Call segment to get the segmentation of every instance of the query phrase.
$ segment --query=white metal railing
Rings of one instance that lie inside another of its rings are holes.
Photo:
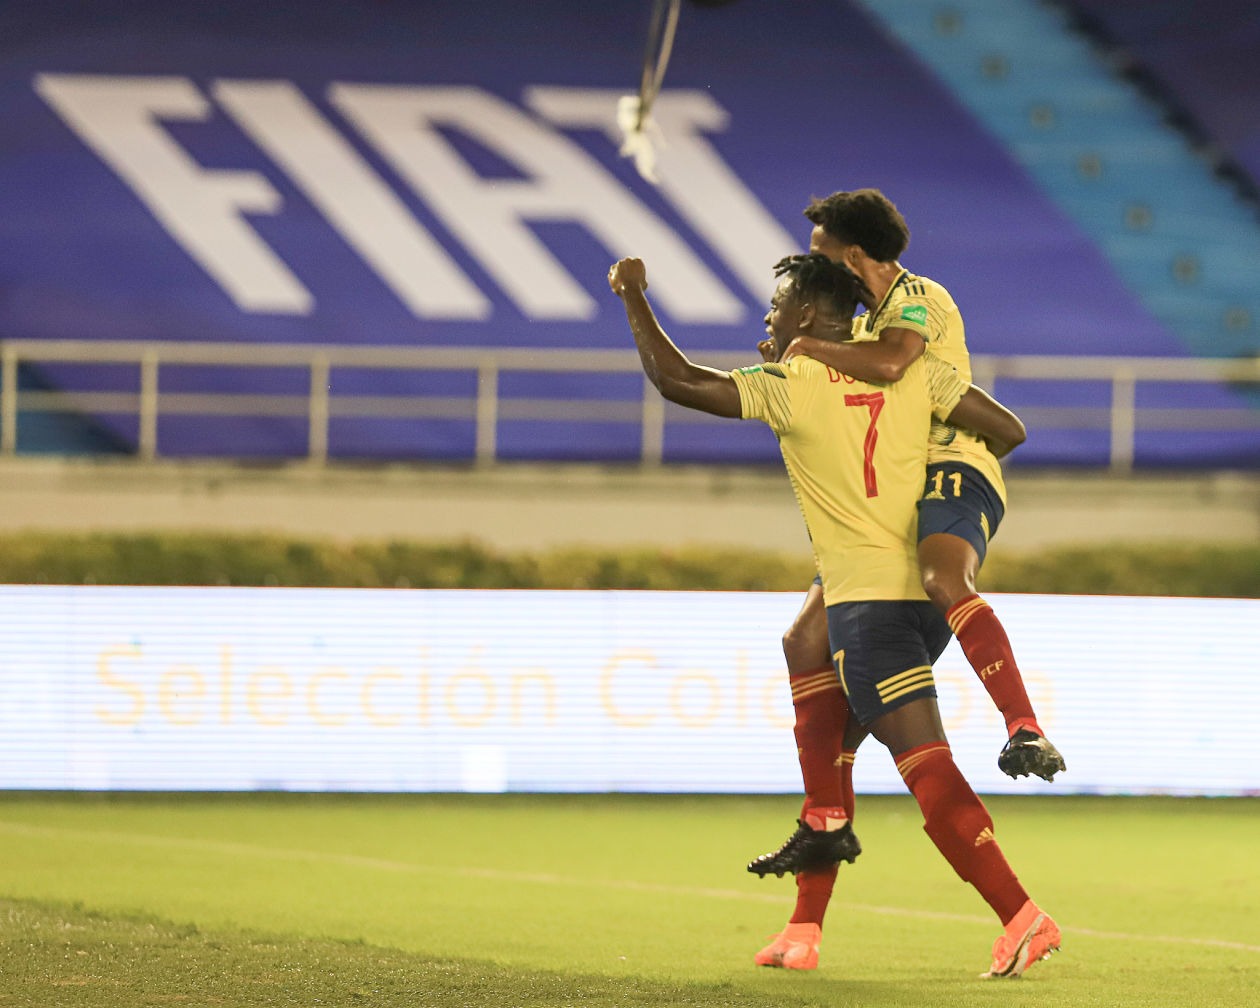
[[[638,401],[504,398],[498,393],[501,374],[531,372],[610,374],[642,372],[634,350],[470,348],[418,348],[198,342],[54,340],[10,340],[0,343],[0,457],[17,453],[19,416],[23,411],[131,414],[137,417],[137,455],[146,461],[158,458],[158,417],[173,415],[306,418],[308,462],[322,466],[329,458],[329,422],[335,418],[434,418],[471,420],[475,425],[475,461],[485,465],[497,461],[497,427],[502,419],[633,421],[641,427],[641,463],[649,465],[661,463],[666,422],[703,422],[711,418],[665,404],[646,378]],[[1185,409],[1138,408],[1136,391],[1140,384],[1240,384],[1260,389],[1260,358],[1242,361],[1188,358],[1004,356],[977,355],[972,358],[975,383],[991,390],[1005,380],[1052,380],[1108,383],[1105,407],[1054,406],[1014,407],[1030,428],[1107,430],[1110,437],[1109,467],[1118,472],[1132,467],[1138,430],[1260,432],[1260,410],[1249,406]],[[287,367],[303,370],[308,376],[305,393],[163,392],[159,383],[164,366],[215,368]],[[329,382],[334,371],[350,369],[428,372],[475,372],[475,396],[333,394]],[[19,390],[18,369],[21,364],[104,364],[135,366],[134,390],[91,389]],[[707,365],[731,369],[756,359],[748,352],[696,354]]]

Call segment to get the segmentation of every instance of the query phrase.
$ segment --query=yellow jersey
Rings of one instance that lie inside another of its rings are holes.
[[[854,318],[853,339],[874,340],[886,328],[904,328],[919,333],[926,342],[926,351],[953,367],[968,385],[973,380],[961,313],[946,288],[931,279],[912,274],[903,269],[877,308]],[[934,418],[929,435],[927,463],[963,463],[975,468],[989,480],[1005,506],[1006,490],[999,462],[978,435]]]
[[[785,364],[763,364],[730,372],[740,394],[742,417],[766,422],[778,437],[782,456],[808,531],[828,605],[849,601],[925,599],[916,556],[917,501],[923,490],[929,430],[933,415],[948,416],[968,387],[954,369],[926,355],[915,361],[897,383],[871,384],[849,377],[807,356],[795,357]]]

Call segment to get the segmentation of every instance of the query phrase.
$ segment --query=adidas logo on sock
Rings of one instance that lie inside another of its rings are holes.
[[[977,847],[986,842],[992,842],[996,840],[993,830],[989,827],[985,827],[979,834],[976,839],[973,846]]]

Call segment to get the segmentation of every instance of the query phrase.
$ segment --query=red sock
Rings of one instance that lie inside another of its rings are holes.
[[[1028,895],[1006,861],[994,837],[992,820],[985,807],[958,769],[947,744],[939,741],[916,747],[895,756],[898,769],[924,814],[924,830],[961,878],[972,885],[995,911],[1004,925],[1012,919],[1028,899]]]
[[[797,895],[795,909],[788,923],[812,923],[821,926],[831,897],[839,868],[838,864],[816,871],[801,872],[796,875]]]
[[[825,913],[831,898],[838,873],[839,864],[824,870],[798,873],[796,877],[797,887],[797,898],[795,908],[789,923],[814,923],[821,927]],[[842,749],[836,763],[839,768],[841,803],[839,807],[852,821],[855,811],[855,798],[853,784],[853,768],[856,751]]]
[[[842,748],[837,762],[840,772],[840,789],[841,803],[851,822],[855,816],[855,795],[853,781],[853,771],[856,751]]]
[[[854,752],[842,750],[841,743],[849,714],[848,704],[833,667],[825,666],[790,678],[796,718],[795,733],[806,796],[801,816],[803,820],[810,809],[842,809],[852,819],[854,807],[852,775]],[[796,875],[797,895],[795,907],[789,923],[812,923],[821,926],[832,895],[839,868],[835,865],[819,871],[800,872]]]
[[[789,677],[796,720],[794,728],[805,794],[802,816],[812,807],[843,807],[837,760],[840,755],[841,743],[848,717],[848,704],[833,666],[828,665]]]
[[[974,594],[954,604],[946,614],[946,619],[967,658],[1004,719],[1010,736],[1022,726],[1042,735],[1004,628],[987,602],[978,595]]]

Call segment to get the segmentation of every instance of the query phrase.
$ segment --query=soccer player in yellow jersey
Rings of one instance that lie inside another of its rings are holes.
[[[776,432],[788,473],[811,538],[821,579],[834,673],[860,727],[846,731],[853,748],[867,731],[888,748],[923,814],[925,831],[962,879],[972,884],[1004,924],[986,976],[1016,976],[1060,946],[1059,929],[1024,890],[994,839],[992,819],[953,761],[940,718],[931,668],[948,641],[951,629],[923,592],[915,553],[916,506],[927,458],[927,436],[933,414],[955,421],[970,388],[950,366],[921,354],[894,383],[867,383],[804,355],[726,373],[691,363],[662,330],[648,301],[646,268],[639,259],[622,259],[609,270],[610,288],[622,299],[645,373],[666,399],[719,416],[761,419]],[[775,269],[780,278],[765,321],[778,356],[796,336],[847,340],[862,285],[852,272],[821,254],[785,258]],[[809,969],[817,965],[821,912],[817,922],[793,920],[756,959],[760,964]],[[810,897],[825,907],[835,876],[834,865],[816,878],[828,884]],[[834,834],[853,835],[847,823]]]
[[[949,623],[970,663],[1005,720],[1009,740],[999,757],[999,767],[1011,777],[1034,773],[1049,781],[1065,767],[1061,755],[1043,736],[1004,629],[991,608],[976,592],[975,582],[989,542],[1005,511],[1006,493],[1000,465],[986,440],[966,429],[936,420],[930,434],[926,485],[920,505],[918,555],[925,591]],[[786,352],[815,353],[825,363],[867,380],[896,381],[910,363],[926,352],[952,365],[967,383],[972,379],[961,314],[947,290],[935,281],[909,273],[897,261],[909,243],[909,228],[894,204],[878,190],[862,189],[813,200],[803,213],[813,224],[809,249],[846,265],[862,279],[873,296],[867,312],[854,320],[854,341],[844,345],[800,344]],[[794,629],[803,631],[802,622],[821,623],[820,606],[807,603]]]
[[[975,579],[1005,510],[1005,488],[997,458],[1022,441],[1022,433],[998,445],[959,426],[934,420],[929,438],[926,484],[919,506],[916,548],[925,591],[950,625],[968,659],[1006,722],[1008,740],[999,757],[999,767],[1011,777],[1034,773],[1049,781],[1064,768],[1064,760],[1040,728],[1002,623],[975,588]],[[784,353],[787,358],[803,352],[843,372],[872,381],[896,382],[911,363],[925,354],[951,363],[967,382],[971,376],[961,314],[946,289],[930,279],[909,273],[897,262],[909,241],[909,229],[895,206],[877,189],[838,192],[810,203],[803,213],[814,224],[809,248],[851,268],[869,289],[868,311],[853,321],[853,340],[840,343],[799,337]],[[821,586],[814,585],[783,641],[796,715],[796,736],[806,796],[797,831],[782,847],[749,863],[749,870],[762,875],[816,866],[827,846],[810,831],[843,820],[838,811],[845,775],[853,753],[840,747],[836,726],[846,719],[845,700],[829,681],[830,658]]]

